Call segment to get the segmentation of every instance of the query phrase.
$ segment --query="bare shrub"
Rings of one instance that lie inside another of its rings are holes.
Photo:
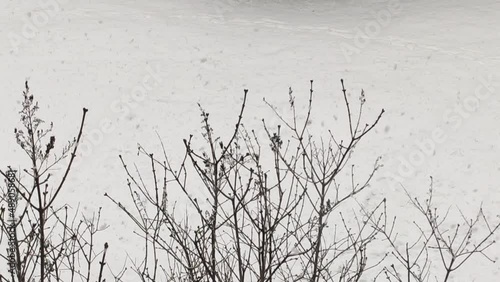
[[[56,206],[56,201],[63,189],[75,158],[88,110],[84,108],[79,131],[77,137],[63,146],[60,153],[55,155],[56,137],[51,135],[53,124],[45,126],[44,120],[38,116],[39,107],[26,82],[20,114],[22,127],[14,129],[17,143],[28,157],[31,167],[18,172],[10,167],[6,170],[0,170],[0,174],[5,178],[6,187],[2,187],[0,199],[1,213],[0,245],[8,251],[0,255],[5,266],[0,267],[0,281],[22,282],[35,281],[91,281],[92,265],[99,255],[93,242],[95,234],[99,232],[100,210],[90,218],[77,219],[78,209],[72,214],[68,205]],[[59,180],[54,179],[52,172],[54,167],[66,158],[70,158]],[[103,260],[107,247],[107,243],[102,254]],[[101,262],[100,269],[104,268],[104,261]],[[103,281],[100,274],[98,281]]]
[[[375,238],[377,231],[369,226],[375,210],[365,218],[358,218],[355,230],[344,220],[342,213],[336,213],[340,223],[330,228],[328,223],[335,211],[340,212],[342,204],[365,190],[379,166],[376,159],[372,171],[361,183],[354,178],[354,166],[349,163],[354,147],[376,126],[383,113],[383,109],[371,125],[362,123],[361,119],[365,98],[362,92],[356,116],[354,114],[342,80],[342,95],[348,117],[349,135],[342,139],[328,132],[326,141],[314,138],[308,128],[312,114],[313,86],[312,80],[305,119],[300,119],[296,112],[295,98],[290,88],[289,102],[293,115],[288,119],[267,102],[284,125],[269,129],[264,119],[262,125],[268,137],[261,141],[255,131],[246,129],[243,123],[248,91],[244,92],[243,102],[234,129],[228,139],[222,140],[212,128],[208,112],[200,106],[202,121],[202,133],[206,149],[194,150],[192,135],[184,141],[185,150],[182,162],[177,165],[172,164],[162,141],[163,152],[159,158],[139,145],[139,152],[150,160],[150,173],[146,175],[136,166],[132,171],[120,155],[127,178],[127,184],[134,208],[127,207],[110,195],[106,194],[139,228],[137,234],[144,239],[146,250],[142,261],[133,265],[142,281],[198,281],[321,281],[325,280],[358,281],[364,273],[380,263],[382,259],[368,266],[366,256],[366,248]],[[187,213],[178,212],[178,195],[184,195],[194,219]],[[338,184],[338,177],[345,168],[351,168],[349,185]]]
[[[453,212],[449,209],[443,212],[433,203],[433,181],[432,176],[427,198],[423,201],[411,196],[409,192],[404,189],[412,205],[422,215],[423,223],[413,220],[415,230],[408,232],[418,234],[416,240],[409,242],[403,242],[397,237],[402,233],[396,226],[396,215],[390,220],[385,212],[383,221],[375,222],[373,225],[383,236],[393,250],[391,253],[396,262],[388,266],[384,267],[377,277],[381,277],[387,281],[409,282],[414,281],[440,281],[444,282],[451,281],[452,273],[462,267],[473,256],[478,255],[492,262],[485,251],[494,243],[493,236],[500,227],[500,221],[493,225],[487,220],[482,206],[473,218],[467,218],[458,207],[457,211],[462,221],[450,223],[449,215]]]
[[[144,245],[144,252],[138,260],[132,258],[132,267],[141,281],[320,281],[354,281],[377,280],[407,282],[439,281],[450,282],[453,274],[474,256],[479,255],[491,261],[486,251],[494,242],[493,237],[500,227],[500,222],[492,225],[481,207],[474,218],[468,218],[457,208],[461,223],[449,223],[450,209],[443,213],[433,202],[433,186],[432,179],[427,199],[422,201],[407,194],[411,203],[423,220],[414,222],[417,239],[406,243],[398,235],[404,233],[396,227],[396,218],[388,215],[386,198],[371,208],[358,203],[357,197],[370,187],[373,177],[380,167],[380,158],[374,160],[369,172],[361,179],[355,172],[358,165],[351,160],[356,147],[379,122],[384,112],[380,112],[371,123],[361,122],[366,99],[362,90],[356,112],[342,81],[341,99],[346,109],[347,131],[345,137],[340,133],[310,131],[314,93],[312,80],[304,117],[296,113],[296,98],[290,88],[288,95],[290,117],[265,100],[281,124],[274,127],[262,119],[264,138],[254,130],[245,128],[243,118],[247,104],[248,90],[244,91],[243,101],[234,128],[226,138],[218,136],[212,126],[209,113],[200,105],[203,146],[197,145],[193,134],[184,140],[183,157],[176,166],[171,160],[163,141],[160,158],[139,145],[138,152],[148,162],[147,174],[139,166],[129,167],[123,156],[119,156],[127,178],[127,188],[132,206],[124,204],[108,194],[104,194],[132,220]],[[0,193],[0,244],[8,250],[0,255],[7,268],[0,268],[0,282],[63,281],[103,281],[108,243],[102,250],[95,245],[95,236],[100,230],[101,208],[93,216],[80,218],[66,203],[59,207],[55,205],[73,164],[82,134],[87,111],[84,107],[78,135],[63,147],[60,154],[53,154],[57,139],[51,135],[52,123],[47,129],[37,114],[39,108],[26,83],[20,115],[23,127],[15,130],[16,141],[28,157],[32,168],[18,172],[11,167],[0,171],[6,182]],[[384,255],[369,259],[369,247],[387,243],[392,251]],[[69,159],[58,181],[54,184],[53,168],[64,159]],[[125,268],[113,277],[120,282]]]

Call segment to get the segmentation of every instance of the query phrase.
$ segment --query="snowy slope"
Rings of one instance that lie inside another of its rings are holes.
[[[246,120],[247,127],[260,128],[260,119],[264,117],[274,124],[278,122],[262,101],[262,96],[286,108],[288,87],[292,86],[297,96],[308,94],[309,80],[315,79],[317,115],[311,126],[319,129],[336,128],[335,118],[343,119],[339,80],[343,77],[354,99],[363,88],[368,99],[366,116],[369,120],[385,107],[386,114],[378,128],[357,151],[357,161],[372,161],[381,154],[385,165],[380,172],[371,192],[377,198],[387,197],[397,213],[403,215],[408,211],[408,204],[398,182],[417,195],[425,195],[431,174],[436,181],[436,193],[443,206],[458,205],[471,217],[482,202],[494,221],[500,204],[499,163],[500,79],[497,74],[500,67],[498,16],[500,2],[487,0],[399,1],[395,0],[321,1],[152,0],[148,1],[104,0],[59,0],[55,6],[44,5],[45,1],[0,1],[0,45],[2,98],[0,104],[1,167],[22,164],[13,136],[24,79],[29,79],[31,87],[42,103],[42,113],[54,123],[61,140],[70,138],[76,133],[82,106],[90,109],[84,149],[61,202],[80,203],[87,213],[101,206],[105,208],[106,239],[113,243],[110,250],[111,264],[119,268],[125,257],[124,250],[141,249],[140,242],[130,231],[131,222],[103,197],[104,191],[120,197],[125,189],[125,177],[117,156],[121,154],[132,162],[136,160],[136,143],[159,151],[155,130],[161,135],[176,158],[183,138],[199,129],[199,114],[196,103],[200,101],[215,119],[214,127],[223,130],[232,128],[244,87],[251,90]],[[455,281],[493,281],[500,275],[500,266],[478,258]],[[500,245],[496,245],[488,252],[494,260],[500,255]],[[419,153],[420,144],[432,144],[430,152]],[[30,27],[39,15],[49,15],[35,25],[34,32]],[[438,141],[432,136],[437,129],[444,136]],[[466,276],[473,271],[481,270],[478,276]],[[141,97],[141,88],[148,88]]]

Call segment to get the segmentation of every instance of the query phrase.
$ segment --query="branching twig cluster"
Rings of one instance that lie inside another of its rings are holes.
[[[383,109],[372,124],[361,125],[361,117],[365,100],[362,92],[358,115],[354,115],[342,81],[342,92],[349,119],[350,135],[344,140],[339,140],[330,132],[327,142],[314,139],[308,129],[312,113],[313,85],[311,81],[307,114],[305,120],[300,120],[296,112],[295,98],[290,88],[289,101],[293,113],[290,120],[265,101],[285,126],[270,129],[263,119],[263,126],[268,140],[260,140],[254,130],[247,130],[242,121],[248,94],[245,89],[242,106],[232,134],[226,141],[216,136],[210,122],[209,115],[200,105],[202,120],[202,135],[206,143],[206,151],[193,149],[193,135],[184,140],[185,152],[180,165],[174,166],[168,157],[164,142],[162,157],[158,158],[139,145],[139,152],[149,158],[152,182],[144,181],[145,176],[137,166],[133,172],[120,155],[128,179],[127,184],[134,206],[134,211],[106,194],[139,228],[148,250],[142,261],[135,269],[143,281],[160,281],[158,274],[170,281],[320,281],[334,279],[338,281],[358,281],[365,272],[380,263],[367,264],[366,248],[375,238],[376,230],[372,229],[367,218],[357,218],[356,228],[352,228],[339,209],[342,204],[367,188],[369,183],[379,166],[377,160],[372,171],[364,181],[358,183],[354,177],[354,166],[348,164],[354,149],[362,138],[375,127],[383,113]],[[172,195],[179,199],[179,193],[183,195],[194,212],[195,218],[184,216],[177,211],[178,201],[172,201]],[[351,169],[351,186],[344,186],[337,182],[338,176],[347,166]],[[340,221],[331,228],[328,223],[335,211]],[[159,252],[165,255],[165,260],[158,260]]]
[[[5,178],[6,188],[2,187],[0,202],[1,206],[0,228],[0,245],[4,246],[8,245],[7,252],[0,254],[8,268],[0,267],[0,281],[22,282],[35,281],[72,281],[76,280],[91,281],[91,266],[98,255],[93,241],[95,234],[99,231],[100,211],[91,218],[77,219],[78,209],[72,217],[67,204],[59,208],[54,207],[57,199],[63,189],[75,158],[79,143],[82,136],[87,111],[84,107],[79,131],[77,137],[63,147],[60,154],[53,154],[56,144],[56,136],[50,135],[54,124],[44,127],[44,121],[38,117],[39,107],[26,82],[23,94],[22,109],[20,113],[22,126],[14,130],[17,143],[29,158],[31,167],[22,171],[24,175],[10,168],[6,171],[0,170],[0,174]],[[61,179],[56,182],[51,172],[56,165],[66,158],[70,158],[63,172]],[[28,180],[22,181],[22,176],[26,176]],[[7,276],[7,269],[11,273]]]
[[[458,212],[463,222],[449,227],[449,208],[443,215],[433,203],[433,183],[432,176],[427,198],[423,202],[417,198],[411,196],[409,192],[404,189],[411,203],[422,216],[424,224],[413,222],[418,238],[412,243],[401,243],[397,236],[401,233],[396,226],[396,216],[390,221],[385,213],[384,220],[373,224],[375,228],[380,232],[393,249],[392,255],[395,259],[396,263],[384,268],[378,275],[388,281],[408,282],[439,281],[446,282],[451,280],[452,273],[463,266],[473,255],[481,255],[490,261],[494,262],[485,252],[494,242],[492,238],[500,227],[500,222],[493,225],[487,219],[481,207],[474,219],[468,219],[459,208]],[[433,256],[439,258],[433,263]],[[480,234],[483,229],[485,234]]]
[[[147,161],[147,174],[137,165],[130,167],[123,156],[119,156],[127,178],[126,186],[132,205],[124,204],[112,195],[105,194],[137,227],[135,234],[142,239],[144,250],[141,258],[131,260],[132,267],[142,282],[177,281],[243,282],[248,281],[337,281],[346,282],[363,281],[370,272],[374,280],[409,282],[438,281],[449,282],[453,273],[478,253],[492,261],[485,252],[493,243],[492,237],[500,227],[500,223],[491,224],[481,208],[474,219],[469,219],[459,210],[463,223],[449,227],[447,221],[449,210],[444,215],[433,205],[433,184],[426,200],[422,201],[407,194],[413,207],[421,214],[423,223],[413,222],[419,237],[412,243],[401,242],[395,218],[390,219],[385,198],[370,210],[357,202],[357,196],[368,189],[380,165],[378,158],[362,180],[354,173],[359,166],[351,161],[355,148],[379,122],[384,112],[380,112],[370,124],[362,122],[366,100],[363,90],[355,108],[342,81],[341,101],[345,106],[348,130],[343,138],[329,130],[324,133],[324,138],[310,132],[314,94],[312,80],[304,117],[298,114],[296,98],[290,87],[288,97],[291,116],[283,112],[264,100],[281,124],[274,127],[262,119],[263,137],[244,125],[243,118],[247,105],[248,91],[244,91],[243,100],[235,125],[227,138],[221,138],[213,129],[209,113],[200,105],[203,145],[200,150],[194,134],[183,140],[184,148],[181,161],[175,164],[169,156],[166,144],[160,140],[162,151],[159,157],[140,145],[137,150]],[[37,114],[39,108],[26,82],[20,115],[22,127],[15,130],[16,141],[28,157],[31,167],[19,173],[12,168],[0,171],[5,180],[5,187],[0,187],[0,246],[6,246],[0,256],[6,267],[0,267],[0,282],[65,281],[104,281],[108,243],[101,249],[95,245],[96,234],[104,229],[101,225],[101,209],[90,217],[78,218],[79,209],[72,211],[68,205],[55,206],[71,170],[82,135],[87,112],[84,107],[78,136],[63,147],[60,154],[54,154],[57,139],[51,134],[53,125],[46,127]],[[369,249],[380,237],[393,251],[374,259],[369,259]],[[58,182],[51,172],[63,160],[68,161]],[[119,282],[127,268],[113,277]],[[349,203],[358,205],[360,211],[353,210]]]

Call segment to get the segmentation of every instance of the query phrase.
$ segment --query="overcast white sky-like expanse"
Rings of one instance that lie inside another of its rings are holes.
[[[111,241],[110,263],[119,268],[126,257],[125,250],[133,253],[141,248],[141,242],[131,231],[131,222],[102,195],[106,192],[125,200],[125,175],[118,158],[119,153],[132,163],[137,161],[137,142],[160,153],[157,131],[174,158],[180,156],[183,138],[200,130],[200,114],[196,103],[201,103],[213,116],[214,128],[224,134],[233,129],[244,88],[249,89],[249,100],[245,120],[247,127],[259,128],[263,117],[276,126],[278,121],[262,101],[264,97],[285,111],[288,105],[288,87],[292,87],[296,96],[304,102],[300,108],[305,110],[310,80],[315,82],[315,114],[311,126],[315,130],[337,129],[344,118],[340,80],[344,79],[354,100],[363,88],[367,100],[365,118],[371,121],[383,107],[386,113],[378,126],[357,150],[353,161],[371,164],[380,155],[384,164],[363,200],[387,198],[402,222],[410,223],[413,219],[401,184],[416,196],[424,196],[429,186],[429,175],[435,179],[436,200],[444,209],[459,205],[468,216],[474,216],[482,203],[490,221],[497,222],[500,205],[500,128],[500,2],[495,0],[414,0],[125,0],[0,0],[0,167],[20,167],[26,163],[14,139],[13,128],[18,126],[19,103],[25,79],[42,105],[41,115],[53,123],[59,140],[71,139],[77,132],[82,107],[89,108],[86,132],[76,166],[60,199],[88,213],[104,207],[103,224],[109,225],[103,240]],[[478,256],[452,281],[498,281],[500,266]],[[487,252],[492,259],[500,259],[500,243]]]

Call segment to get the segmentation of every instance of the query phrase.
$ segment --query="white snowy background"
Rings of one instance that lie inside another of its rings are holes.
[[[416,196],[425,196],[429,186],[429,175],[435,178],[436,200],[444,210],[450,206],[459,206],[468,216],[474,216],[482,203],[490,220],[497,223],[500,204],[500,144],[500,52],[500,2],[496,0],[231,0],[11,0],[0,0],[0,149],[0,166],[22,167],[24,157],[14,140],[13,130],[18,124],[21,95],[25,79],[42,105],[41,115],[48,121],[54,121],[59,144],[77,134],[82,107],[89,108],[84,140],[77,163],[58,203],[68,202],[88,215],[103,206],[103,225],[110,225],[99,240],[111,242],[108,263],[117,269],[124,263],[127,251],[131,257],[140,252],[143,243],[132,232],[132,223],[102,195],[107,192],[126,202],[125,175],[118,158],[119,153],[132,163],[137,160],[137,142],[159,153],[158,132],[172,157],[179,156],[183,147],[181,139],[200,131],[200,116],[196,103],[200,102],[213,115],[214,129],[226,134],[233,129],[244,88],[249,88],[249,100],[245,120],[246,126],[261,129],[261,117],[275,125],[279,123],[262,101],[263,96],[285,110],[288,106],[288,86],[293,87],[296,97],[307,97],[310,79],[314,79],[316,116],[311,125],[315,131],[338,127],[345,116],[341,93],[340,77],[344,79],[353,100],[364,89],[367,97],[366,121],[371,121],[383,107],[386,112],[381,122],[357,150],[355,162],[366,162],[369,168],[377,156],[382,156],[383,166],[365,197],[375,200],[386,197],[402,224],[412,222],[414,215],[400,184]],[[456,274],[454,281],[498,281],[500,266],[478,256]],[[500,244],[496,244],[487,252],[494,261],[500,258]],[[137,281],[133,275],[124,281]],[[146,88],[145,95],[135,96]]]

